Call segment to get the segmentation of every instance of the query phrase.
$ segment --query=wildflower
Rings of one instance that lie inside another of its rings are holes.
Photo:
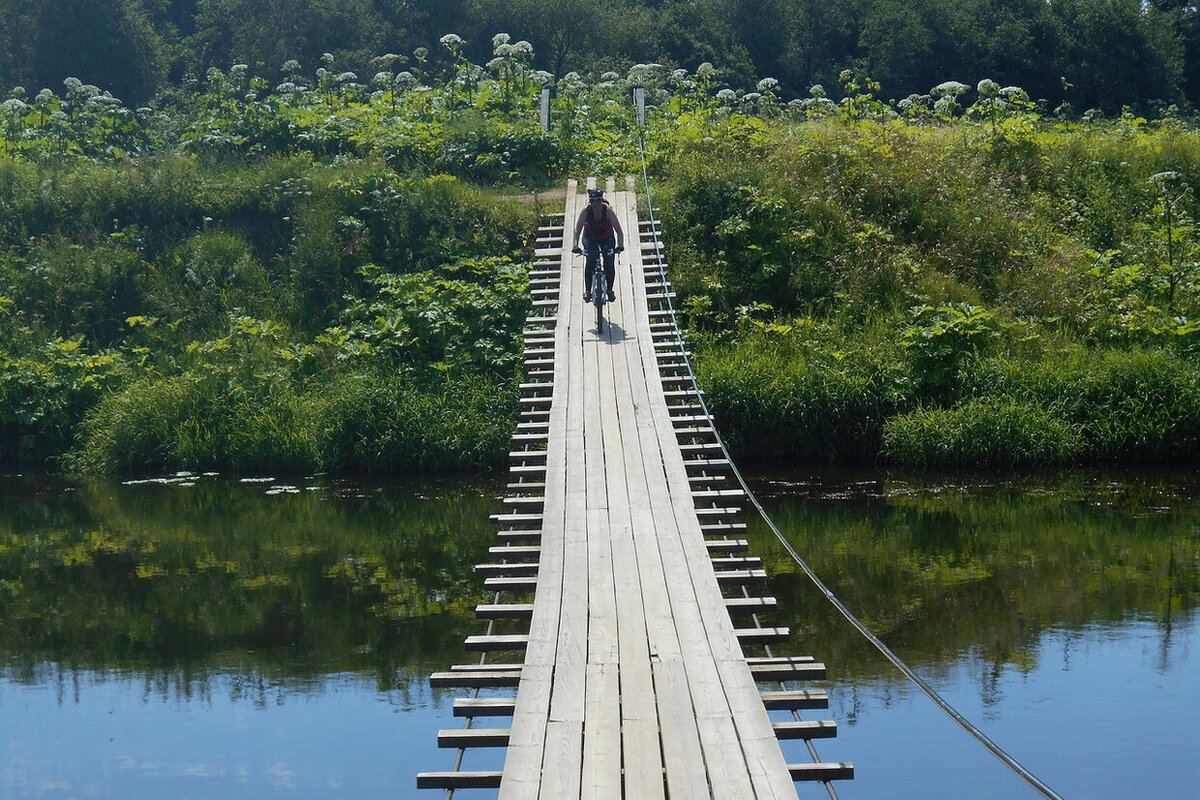
[[[1025,103],[1029,102],[1029,97],[1023,88],[1016,86],[1007,86],[999,89],[999,95],[1010,103]]]
[[[392,81],[392,77],[391,73],[384,71],[380,71],[375,74],[371,80],[372,85],[383,86],[387,85]]]
[[[25,87],[19,85],[13,87],[10,93],[11,97],[17,99],[22,99],[26,97],[27,93]]]
[[[532,56],[534,51],[531,43],[525,40],[520,40],[513,46],[517,54],[524,56]]]
[[[48,104],[55,96],[51,90],[47,88],[43,88],[35,97],[35,103],[39,105]]]
[[[338,83],[345,83],[357,80],[357,75],[353,72],[347,71],[337,75],[335,79]]]
[[[763,94],[773,92],[779,87],[779,80],[769,77],[761,79],[756,86],[758,92]]]
[[[823,98],[827,97],[827,93],[822,84],[814,84],[809,91],[811,97],[816,98]]]
[[[946,81],[934,87],[930,92],[932,96],[941,98],[948,97],[955,99],[959,96],[968,91],[970,87],[958,81]]]
[[[281,72],[292,73],[299,71],[300,65],[298,61],[293,59],[285,62],[281,68]]]
[[[696,74],[699,77],[703,79],[710,79],[716,76],[717,72],[712,63],[707,61],[702,63],[697,67]]]
[[[381,66],[389,69],[397,63],[403,63],[407,61],[407,57],[405,56],[393,53],[389,53],[373,58],[370,63],[374,66]]]
[[[541,86],[550,86],[553,82],[553,75],[547,71],[541,70],[535,70],[530,76],[534,82]]]
[[[944,95],[939,98],[934,105],[934,112],[941,116],[951,116],[958,107],[958,105],[954,97],[949,95]]]
[[[289,94],[294,93],[297,89],[296,83],[290,82],[285,82],[280,84],[275,88],[275,92],[279,94]]]
[[[454,52],[464,44],[464,40],[456,34],[451,33],[443,36],[439,39],[439,43]]]
[[[508,43],[511,38],[509,34],[505,33],[498,33],[493,36],[492,44],[494,49],[495,48]]]
[[[244,64],[235,64],[230,68],[229,77],[241,79],[240,78],[244,77],[248,70],[248,65]]]
[[[615,72],[607,71],[600,76],[600,80],[606,82],[614,82],[619,80],[620,76]]]
[[[332,66],[335,60],[333,53],[326,52],[321,55],[320,59],[323,64],[330,66]]]
[[[426,61],[428,57],[429,53],[428,49],[424,47],[419,47],[414,50],[414,56],[417,60],[417,61],[422,63]]]
[[[731,104],[737,100],[737,94],[731,89],[725,88],[717,92],[716,97],[717,101],[723,104]]]
[[[28,105],[21,100],[16,98],[11,98],[0,103],[0,109],[5,114],[12,117],[21,116],[25,114],[28,110]]]
[[[416,80],[412,73],[407,71],[403,71],[396,75],[394,81],[397,86],[405,89],[414,87],[416,84]]]
[[[984,98],[993,98],[999,95],[1000,91],[999,85],[993,80],[985,78],[978,83],[976,89],[980,96]]]

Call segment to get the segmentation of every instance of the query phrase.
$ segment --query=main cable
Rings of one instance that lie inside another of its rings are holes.
[[[795,562],[838,612],[890,662],[925,694],[944,712],[994,756],[1048,800],[1065,800],[1059,794],[1021,764],[961,713],[898,656],[852,612],[825,584],[771,519],[731,457],[723,439],[717,429],[704,395],[701,391],[687,350],[681,346],[681,353],[703,414],[707,418],[722,454],[746,496]],[[667,279],[657,223],[654,216],[642,131],[639,127],[638,140],[645,196],[657,263],[665,287]],[[664,292],[670,317],[676,330],[680,330],[677,314],[669,292]]]

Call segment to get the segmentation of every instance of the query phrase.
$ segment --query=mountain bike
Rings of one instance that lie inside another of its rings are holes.
[[[579,252],[585,257],[585,264],[592,263],[592,281],[587,293],[588,301],[595,306],[597,333],[604,333],[604,306],[608,301],[609,287],[603,266],[603,258],[614,257],[617,250],[612,247],[604,248],[603,252],[598,244],[594,244],[585,250]]]

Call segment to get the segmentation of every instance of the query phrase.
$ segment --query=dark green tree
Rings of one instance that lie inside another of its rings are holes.
[[[1141,0],[1056,0],[1050,8],[1062,31],[1063,41],[1054,63],[1063,78],[1072,86],[1066,98],[1078,112],[1093,107],[1109,113],[1119,112],[1122,107],[1153,100],[1174,101],[1181,99],[1180,86],[1183,75],[1183,49],[1167,16],[1142,4]]]
[[[276,76],[281,65],[292,58],[310,72],[320,66],[323,53],[334,54],[336,68],[365,72],[371,58],[384,52],[394,43],[391,26],[378,14],[373,0],[197,0],[195,34],[189,39],[193,58],[200,72],[210,67],[226,68],[233,63],[244,63],[257,73]],[[360,74],[365,80],[370,75]]]
[[[0,75],[10,84],[21,83],[32,93],[43,87],[58,89],[65,77],[73,77],[110,91],[128,102],[140,102],[152,96],[160,87],[165,76],[165,42],[153,26],[142,3],[137,0],[115,0],[109,3],[98,3],[93,0],[9,0],[0,4]]]

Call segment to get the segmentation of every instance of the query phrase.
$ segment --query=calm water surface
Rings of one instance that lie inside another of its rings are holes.
[[[414,789],[416,771],[452,768],[452,754],[435,748],[436,729],[461,725],[449,714],[454,692],[434,692],[424,681],[429,672],[472,659],[460,649],[463,636],[483,631],[471,612],[483,595],[471,568],[495,541],[487,516],[500,508],[501,481],[362,484],[185,475],[131,484],[0,477],[0,798],[440,798]],[[1193,475],[1121,473],[1009,478],[819,472],[758,476],[754,484],[774,518],[843,600],[970,718],[1067,798],[1200,797],[1200,480]],[[782,611],[773,618],[796,632],[789,652],[815,655],[830,667],[831,710],[818,716],[838,720],[839,738],[818,744],[823,760],[854,760],[858,778],[838,786],[842,798],[1035,798],[860,640],[807,582],[764,526],[751,526],[752,549],[766,561]],[[499,768],[499,750],[463,765],[467,769]],[[790,761],[806,758],[801,748],[786,744]]]

